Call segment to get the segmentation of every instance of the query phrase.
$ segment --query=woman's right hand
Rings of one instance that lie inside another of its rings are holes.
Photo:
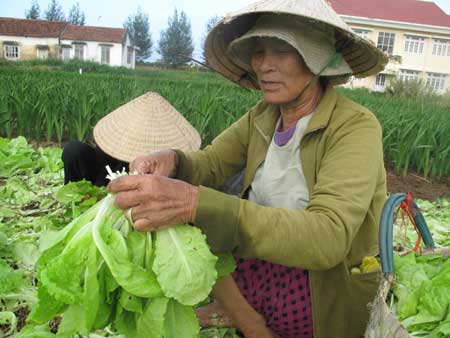
[[[174,177],[176,174],[178,163],[178,158],[177,153],[173,150],[162,150],[151,153],[147,155],[143,155],[139,156],[130,163],[130,173],[145,174],[152,174],[162,176],[170,177]]]

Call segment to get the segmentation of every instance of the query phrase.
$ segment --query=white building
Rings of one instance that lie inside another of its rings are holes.
[[[390,60],[384,71],[377,75],[362,79],[353,79],[351,85],[355,87],[366,87],[372,90],[383,91],[391,79],[396,78],[406,81],[411,80],[421,80],[439,93],[450,89],[450,16],[432,2],[417,0],[328,0],[329,4],[354,31],[361,36],[372,41],[376,46],[384,51],[390,56]]]
[[[77,59],[96,62],[113,66],[121,66],[134,69],[135,65],[135,48],[131,43],[126,29],[88,26],[78,26],[63,22],[9,18],[0,18],[0,44],[1,52],[0,59],[17,60],[47,59],[51,58],[64,60]]]

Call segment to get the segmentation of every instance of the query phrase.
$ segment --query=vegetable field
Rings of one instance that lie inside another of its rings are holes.
[[[161,234],[138,234],[129,226],[121,213],[113,207],[105,189],[96,187],[85,181],[63,185],[63,170],[60,147],[32,147],[28,141],[36,143],[47,141],[59,143],[74,139],[92,141],[92,129],[98,119],[130,100],[149,91],[159,92],[181,112],[201,134],[204,146],[241,116],[261,98],[258,92],[245,90],[213,74],[205,72],[162,70],[81,74],[57,70],[2,67],[0,71],[0,337],[29,338],[74,337],[163,338],[182,337],[219,338],[239,338],[234,329],[215,327],[201,330],[194,316],[196,307],[209,302],[208,294],[213,280],[234,267],[230,256],[216,257],[205,253],[199,270],[206,273],[196,285],[206,284],[193,291],[192,285],[180,286],[189,279],[183,275],[179,282],[164,265],[176,264],[176,257],[170,257],[170,264],[157,252],[163,250],[176,252],[169,244],[175,237],[180,244],[196,243],[196,248],[206,249],[201,234],[185,233],[183,227]],[[450,105],[443,102],[400,99],[386,94],[372,94],[367,91],[338,88],[340,92],[374,111],[383,126],[385,157],[397,170],[405,173],[412,168],[426,177],[450,177]],[[413,337],[429,337],[433,330],[439,333],[436,337],[450,337],[441,334],[449,329],[450,318],[444,304],[439,308],[448,315],[438,324],[428,325],[414,312],[423,310],[422,302],[433,302],[414,289],[414,298],[397,288],[392,295],[392,308],[418,333]],[[450,247],[450,199],[440,199],[434,202],[418,200],[437,245]],[[412,248],[417,240],[414,230],[399,217],[395,231],[395,247]],[[410,255],[400,273],[407,288],[412,290],[407,281],[416,270],[413,259]],[[425,266],[419,272],[426,288],[438,275],[438,269]],[[140,294],[136,294],[136,281],[129,276],[138,276],[146,287]],[[450,294],[450,290],[438,289],[442,300]],[[444,277],[437,277],[448,281],[448,263],[443,267]],[[143,268],[134,271],[136,264]]]
[[[20,135],[38,141],[55,141],[60,143],[68,139],[91,140],[91,130],[98,119],[119,106],[148,91],[156,91],[168,99],[193,125],[201,134],[204,146],[260,99],[259,92],[245,90],[212,73],[167,70],[163,71],[141,71],[130,74],[81,74],[69,72],[0,67],[0,136],[9,137]],[[383,127],[384,133],[384,145],[386,161],[393,164],[397,170],[406,173],[411,167],[426,177],[439,176],[450,177],[450,103],[440,103],[436,100],[419,100],[413,101],[383,94],[372,94],[365,90],[354,90],[339,88],[344,94],[375,112]]]
[[[106,195],[104,188],[98,188],[86,182],[72,183],[63,187],[63,175],[60,148],[32,148],[23,137],[12,139],[0,139],[0,233],[0,337],[55,337],[56,328],[60,327],[70,331],[80,321],[76,314],[77,307],[64,305],[60,308],[37,292],[37,279],[45,275],[44,270],[57,266],[66,267],[65,274],[73,272],[79,259],[74,260],[70,258],[70,251],[62,253],[57,250],[58,231],[73,229],[74,225],[72,221],[92,207],[98,200]],[[419,201],[420,206],[437,243],[443,246],[450,246],[450,200],[442,199],[433,203],[426,201]],[[162,298],[156,303],[142,308],[142,313],[134,317],[132,311],[143,304],[139,297],[123,297],[118,298],[115,309],[120,305],[130,322],[146,315],[150,310],[161,314],[161,306],[169,306],[168,301]],[[119,320],[103,329],[94,329],[101,325],[99,316],[94,318],[91,313],[90,332],[81,336],[90,338],[113,337],[125,337],[118,334],[117,330],[127,330],[123,327],[128,321]],[[403,226],[400,218],[395,237],[397,246],[414,247],[415,234],[411,227]],[[92,283],[92,279],[79,279],[87,273],[83,269],[71,276],[64,275],[63,280],[74,284],[74,294],[66,294],[59,299],[69,299],[74,295],[84,298],[82,290],[78,288],[85,283]],[[237,338],[234,331],[222,328],[211,328],[200,331],[200,338]],[[186,320],[179,320],[177,325],[184,323],[190,326],[173,326],[174,330],[195,330],[196,323]],[[77,248],[76,241],[88,245],[81,233],[67,240]],[[25,321],[31,310],[35,319],[44,316],[45,321]],[[47,282],[58,278],[59,274],[53,275],[54,271],[47,272]],[[77,259],[89,254],[89,250],[75,251]],[[112,222],[123,231],[129,231],[122,222]],[[137,247],[146,237],[131,238]],[[99,299],[88,293],[90,304],[94,304]],[[85,231],[89,229],[89,216],[85,216]],[[37,270],[38,256],[46,253],[39,260],[42,270]],[[59,337],[71,337],[74,335],[66,335],[60,332]],[[43,301],[48,307],[38,308]],[[99,269],[106,264],[97,262]],[[142,325],[143,321],[138,319],[136,325]],[[106,314],[113,309],[106,306]],[[104,235],[105,229],[99,228],[100,233]],[[78,307],[84,307],[81,299]],[[174,307],[175,302],[171,300],[170,306]],[[117,219],[122,215],[113,213]],[[187,315],[182,310],[178,315]],[[187,306],[188,315],[191,308]],[[51,319],[45,318],[50,314]],[[118,259],[117,255],[111,258]],[[123,294],[128,295],[124,289]],[[63,317],[58,313],[64,313]]]

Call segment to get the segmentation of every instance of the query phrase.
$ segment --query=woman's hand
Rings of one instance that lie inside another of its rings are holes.
[[[182,181],[156,175],[131,175],[117,178],[109,183],[107,187],[109,193],[117,194],[115,202],[116,206],[127,211],[127,215],[135,228],[140,231],[151,231],[177,224],[194,222],[197,203],[198,188]]]
[[[157,151],[150,154],[146,155],[139,156],[130,163],[130,173],[145,174],[152,174],[169,177],[174,177],[176,173],[178,164],[178,158],[177,153],[173,150],[160,150],[162,151]]]
[[[279,338],[266,325],[265,318],[252,307],[241,293],[236,283],[230,274],[219,279],[213,287],[212,294],[215,299],[216,306],[220,311],[232,324],[244,334],[245,338]]]
[[[240,329],[246,338],[280,338],[275,334],[265,325],[265,322],[262,318],[254,321],[246,321],[245,326],[241,323],[247,319],[240,320],[240,325],[235,324],[222,306],[221,303],[216,300],[209,304],[196,309],[196,315],[202,328],[213,327],[234,327]]]
[[[216,299],[213,302],[204,306],[200,307],[195,310],[199,323],[202,328],[213,327],[233,327],[235,326],[231,319],[227,314],[224,308],[220,304]]]

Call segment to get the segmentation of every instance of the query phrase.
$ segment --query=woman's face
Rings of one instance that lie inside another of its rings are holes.
[[[275,104],[286,104],[297,98],[297,97],[303,89],[308,81],[314,76],[305,65],[299,53],[290,45],[282,40],[271,38],[264,38],[260,39],[256,39],[256,44],[251,59],[251,66],[256,75],[265,100],[270,103]]]

